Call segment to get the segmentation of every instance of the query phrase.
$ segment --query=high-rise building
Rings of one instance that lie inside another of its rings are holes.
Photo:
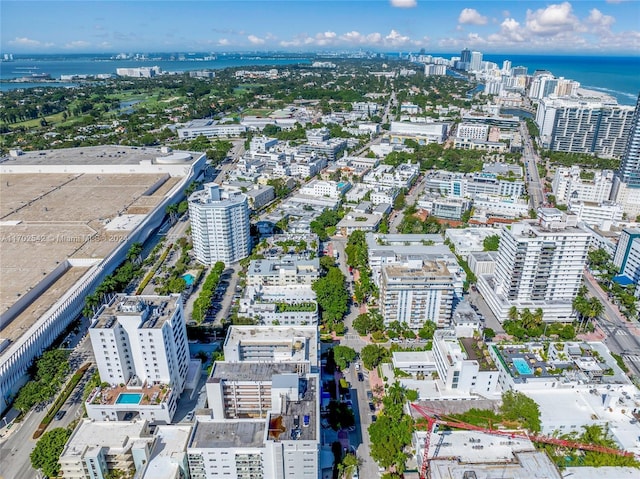
[[[632,246],[635,241],[640,241],[640,229],[636,229],[624,228],[619,239],[613,259],[614,265],[618,268],[620,272],[624,271],[627,263],[629,259]]]
[[[526,76],[528,73],[528,68],[525,66],[516,66],[518,67],[513,67],[511,72],[513,77],[520,76]]]
[[[383,266],[380,283],[381,310],[386,324],[395,321],[406,324],[411,329],[418,330],[429,320],[434,322],[440,326],[448,325],[451,317],[454,294],[454,278],[444,262],[409,259],[405,264]]]
[[[533,311],[538,308],[543,309],[545,321],[569,321],[572,314],[572,301],[576,296],[581,283],[590,240],[590,232],[577,225],[576,215],[568,215],[554,208],[540,208],[540,220],[532,221],[523,221],[502,229],[496,267],[494,275],[481,275],[479,279],[479,289],[485,298],[489,306],[500,321],[507,320],[509,310],[513,305],[519,310],[527,308]]]
[[[100,309],[89,329],[89,333],[101,380],[113,385],[128,382],[134,376],[143,382],[170,384],[182,391],[186,378],[189,361],[186,327],[180,295],[162,296],[136,296],[118,295]]]
[[[239,261],[249,255],[250,249],[250,230],[248,201],[247,196],[241,193],[222,190],[217,184],[213,183],[204,184],[204,189],[193,193],[189,198],[189,210],[191,221],[192,235],[195,254],[198,261],[207,265],[211,265],[219,261],[229,264]]]
[[[510,60],[505,60],[503,61],[502,70],[503,72],[508,74],[511,73],[511,66],[512,64]]]
[[[540,130],[540,136],[543,146],[552,150],[576,153],[592,153],[605,157],[623,157],[633,118],[633,107],[619,105],[614,101],[604,101],[600,98],[541,98],[536,116],[536,122]]]
[[[640,188],[640,96],[639,94],[631,124],[626,145],[622,159],[622,163],[619,172],[620,179],[629,187],[634,188]]]
[[[461,51],[460,62],[467,63],[468,65],[471,61],[471,54],[472,52],[467,48],[466,48]]]
[[[477,51],[473,51],[472,53],[471,51],[470,64],[469,69],[472,71],[479,71],[481,70],[483,55],[482,53]]]
[[[89,329],[89,333],[101,381],[110,385],[97,387],[89,396],[86,407],[89,418],[97,420],[128,420],[136,416],[151,421],[170,422],[176,410],[178,398],[186,387],[190,361],[185,320],[183,312],[181,295],[159,296],[131,296],[120,294],[115,296],[97,312]]]

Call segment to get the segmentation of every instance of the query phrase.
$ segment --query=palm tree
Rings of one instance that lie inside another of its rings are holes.
[[[519,313],[516,307],[517,306],[512,306],[509,310],[508,315],[508,319],[512,321],[517,321],[519,318]]]

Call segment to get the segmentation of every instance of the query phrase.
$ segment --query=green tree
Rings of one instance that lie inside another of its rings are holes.
[[[436,323],[427,319],[423,325],[418,332],[418,336],[422,339],[432,339],[437,327]]]
[[[336,345],[333,349],[334,359],[336,364],[340,370],[346,369],[351,362],[356,358],[357,354],[355,350],[349,347],[340,345]]]
[[[495,234],[497,235],[493,235],[486,237],[483,241],[483,245],[484,251],[498,251],[500,239],[500,235]]]
[[[363,364],[366,369],[371,370],[377,367],[381,363],[388,359],[390,355],[389,351],[385,348],[377,345],[372,344],[366,346],[361,350],[360,354]]]
[[[335,267],[331,267],[328,271],[326,276],[322,277],[315,281],[312,287],[317,297],[317,301],[321,308],[323,321],[328,322],[342,321],[343,318],[348,309],[348,302],[349,298],[345,283],[345,278],[339,268]]]
[[[41,470],[44,475],[50,477],[57,477],[60,471],[59,459],[65,444],[71,435],[72,431],[68,429],[60,428],[56,428],[42,435],[30,455],[31,465],[36,469]]]
[[[500,410],[506,420],[518,421],[526,428],[533,432],[540,432],[541,428],[540,414],[539,407],[535,401],[522,393],[511,391],[507,391],[502,396],[502,403]]]

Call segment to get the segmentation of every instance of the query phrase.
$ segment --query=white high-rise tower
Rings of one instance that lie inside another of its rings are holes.
[[[250,230],[248,201],[247,196],[241,193],[229,192],[223,190],[215,183],[204,184],[204,189],[193,193],[189,198],[189,211],[190,215],[194,250],[198,261],[208,266],[220,261],[228,264],[236,262],[248,256],[250,251]]]

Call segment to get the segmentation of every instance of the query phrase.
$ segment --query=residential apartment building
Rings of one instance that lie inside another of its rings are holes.
[[[487,140],[489,130],[489,126],[480,124],[470,123],[462,123],[458,125],[456,137],[460,138],[478,140]]]
[[[619,269],[620,275],[626,276],[637,284],[640,282],[640,229],[623,229],[613,258],[613,262]]]
[[[613,184],[614,174],[612,170],[589,171],[584,171],[578,166],[562,167],[557,168],[552,184],[552,190],[558,204],[567,205],[571,200],[594,202],[601,202],[609,200]]]
[[[520,310],[526,307],[532,310],[543,308],[545,321],[570,321],[573,313],[572,303],[582,282],[582,276],[590,241],[590,232],[577,225],[577,216],[568,215],[554,208],[539,208],[539,221],[524,221],[502,228],[495,274],[480,276],[478,282],[479,290],[496,316],[501,322],[507,319],[509,309],[513,306]]]
[[[64,479],[106,479],[110,473],[117,470],[132,474],[143,469],[146,462],[150,459],[155,439],[150,432],[149,423],[143,420],[128,422],[120,422],[96,421],[89,419],[82,419],[76,427],[61,453],[59,461],[61,469],[61,474]]]
[[[606,224],[616,223],[622,220],[624,211],[622,205],[606,201],[599,203],[595,202],[570,200],[568,210],[577,216],[579,221],[591,226],[600,226]]]
[[[410,260],[403,264],[383,266],[380,282],[380,288],[381,310],[386,324],[395,321],[405,324],[412,329],[419,330],[426,321],[430,320],[442,327],[448,325],[451,317],[454,294],[454,277],[449,271],[446,264],[441,261],[426,261],[419,260]]]
[[[189,212],[191,221],[192,235],[195,255],[197,260],[206,265],[212,265],[219,261],[229,264],[234,263],[248,256],[251,247],[250,238],[249,209],[247,196],[241,193],[232,193],[224,190],[214,183],[204,184],[204,189],[193,193],[189,198]]]
[[[279,259],[275,259],[251,260],[247,274],[247,286],[283,286],[301,284],[310,285],[319,278],[320,270],[319,258],[302,260],[287,255]]]
[[[299,189],[299,194],[320,197],[326,197],[338,199],[350,189],[351,185],[349,182],[343,181],[337,182],[333,181],[313,180],[308,183]]]
[[[316,300],[316,295],[310,285],[300,284],[296,285],[276,286],[250,286],[245,290],[245,294],[239,303],[239,315],[253,319],[264,325],[296,325],[317,324],[319,316],[318,306]]]
[[[225,360],[232,363],[239,362],[265,362],[282,363],[287,362],[304,364],[308,363],[311,372],[318,372],[319,358],[318,332],[316,326],[234,326],[229,328],[223,346]]]
[[[623,156],[621,165],[618,174],[622,182],[630,187],[636,189],[640,188],[640,96],[639,94],[635,108]]]
[[[188,448],[189,467],[192,479],[215,479],[225,477],[244,479],[267,479],[271,478],[294,479],[318,479],[320,468],[320,413],[317,393],[319,386],[317,375],[292,373],[273,376],[271,402],[263,418],[236,420],[205,420],[196,422]]]
[[[468,394],[475,393],[484,396],[492,396],[498,389],[498,369],[492,366],[481,366],[477,357],[472,357],[467,349],[456,335],[454,330],[444,330],[435,331],[433,341],[433,356],[439,378],[443,381],[445,389],[462,391]]]
[[[540,101],[536,116],[536,122],[540,130],[540,137],[544,147],[556,151],[579,153],[591,153],[606,157],[622,157],[628,139],[633,117],[633,108],[606,102],[601,99],[547,98]]]
[[[363,183],[372,185],[401,188],[409,188],[413,183],[419,174],[419,165],[408,162],[395,166],[382,164],[373,169],[363,176]]]
[[[98,387],[92,393],[86,403],[87,412],[90,418],[123,420],[130,413],[135,413],[146,419],[170,422],[177,405],[177,400],[185,386],[189,365],[189,354],[181,295],[161,296],[129,296],[121,294],[115,296],[97,312],[89,329],[89,333],[101,381],[112,385],[105,388]]]

